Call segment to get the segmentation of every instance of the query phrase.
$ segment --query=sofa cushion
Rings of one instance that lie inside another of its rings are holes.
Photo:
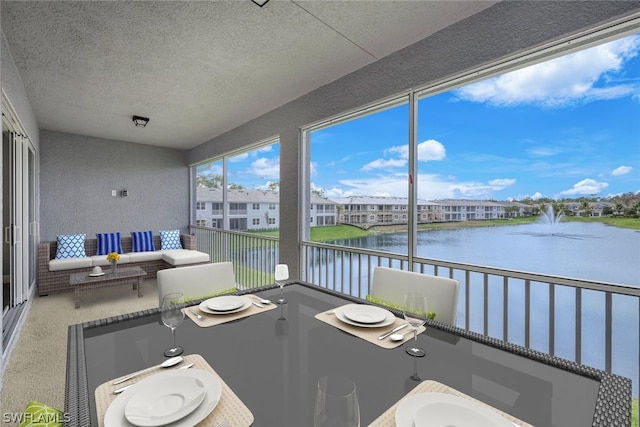
[[[119,231],[115,233],[100,233],[96,234],[97,238],[97,255],[106,255],[111,252],[123,253],[121,242],[121,235]]]
[[[85,268],[89,268],[93,266],[91,257],[80,257],[76,258],[54,259],[49,261],[49,271],[56,271],[76,269]]]
[[[172,250],[183,249],[180,239],[180,231],[176,229],[176,230],[160,230],[161,244],[161,250]]]
[[[162,260],[163,253],[160,251],[148,251],[146,252],[130,252],[126,254],[128,257],[130,263],[139,262]]]
[[[181,249],[183,250],[171,250],[163,251],[162,259],[166,262],[171,265],[176,266],[199,263],[204,263],[209,262],[209,255],[203,252],[192,250]]]
[[[146,231],[142,232],[131,232],[132,240],[132,252],[140,252],[155,251],[155,246],[153,240],[153,235],[152,231]]]
[[[76,234],[72,235],[57,235],[57,244],[56,259],[78,258],[86,256],[85,247],[85,242],[86,234]]]
[[[111,265],[111,264],[107,259],[106,255],[95,255],[90,257],[92,261],[92,265],[95,266],[104,266]],[[120,254],[120,259],[116,262],[119,264],[125,264],[130,262],[130,259],[129,254]]]

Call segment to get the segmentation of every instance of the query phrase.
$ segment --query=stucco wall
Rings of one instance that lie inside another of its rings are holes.
[[[96,233],[121,231],[127,237],[131,231],[153,230],[154,234],[163,229],[175,229],[188,230],[189,208],[189,171],[185,161],[185,151],[43,130],[40,135],[40,147],[41,241],[54,240],[58,234],[73,233],[87,233],[87,238],[95,238]],[[127,197],[121,197],[120,192],[125,189],[129,192]],[[118,196],[112,197],[111,190],[117,190]]]

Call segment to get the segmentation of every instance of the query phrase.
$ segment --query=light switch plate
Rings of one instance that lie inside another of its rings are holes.
[[[115,197],[117,196],[117,192],[116,190],[112,190],[111,194],[114,198]]]

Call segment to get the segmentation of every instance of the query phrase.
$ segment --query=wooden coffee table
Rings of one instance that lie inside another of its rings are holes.
[[[133,283],[133,289],[138,289],[138,297],[143,297],[143,279],[147,274],[141,267],[118,267],[116,273],[112,273],[106,270],[104,275],[94,277],[89,275],[89,273],[74,273],[70,275],[70,283],[74,288],[74,301],[76,309],[80,307],[80,290],[93,289],[112,286],[129,283]]]

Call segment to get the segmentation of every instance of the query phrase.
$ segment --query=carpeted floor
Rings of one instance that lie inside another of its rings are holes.
[[[0,414],[13,413],[21,413],[29,401],[36,400],[59,409],[64,410],[64,398],[67,344],[67,330],[70,325],[137,311],[158,306],[156,279],[144,280],[144,297],[137,298],[137,292],[124,285],[81,292],[81,307],[74,309],[73,292],[68,292],[41,297],[35,296],[15,347],[10,356],[9,362],[3,378],[3,388],[0,394]]]

